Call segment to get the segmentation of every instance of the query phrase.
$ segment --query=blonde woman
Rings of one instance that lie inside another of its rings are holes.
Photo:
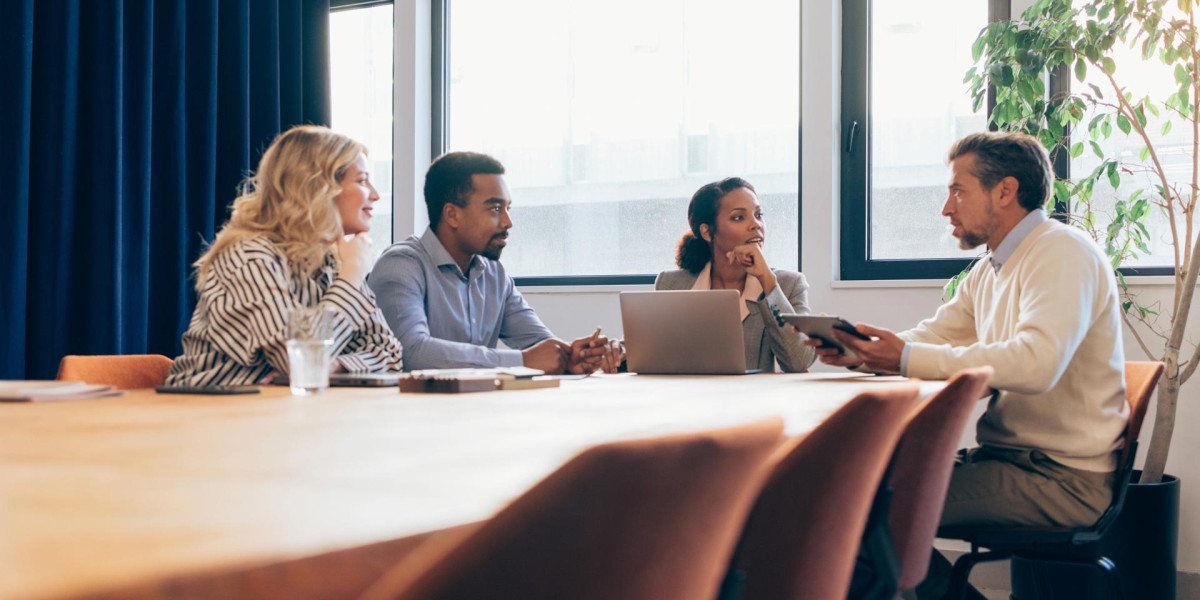
[[[198,303],[189,326],[182,338],[184,354],[173,363],[166,385],[210,385],[258,383],[274,372],[288,372],[285,325],[292,308],[320,306],[334,314],[334,371],[360,372],[397,371],[401,369],[401,347],[378,311],[372,291],[363,283],[374,259],[368,236],[372,207],[379,197],[371,182],[363,145],[320,126],[297,126],[278,136],[261,158],[257,172],[244,182],[230,219],[195,265]]]

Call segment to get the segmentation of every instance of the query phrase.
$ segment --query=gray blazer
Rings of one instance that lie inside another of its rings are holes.
[[[757,368],[767,372],[776,372],[775,361],[784,372],[803,372],[813,363],[815,356],[813,348],[803,345],[804,336],[787,327],[779,327],[765,298],[760,296],[757,301],[746,301],[749,313],[743,324],[743,337],[747,368]],[[778,307],[781,313],[792,312],[806,314],[810,312],[807,301],[807,283],[803,273],[773,268],[779,286],[789,300],[791,307]],[[662,271],[657,277],[655,283],[656,290],[691,290],[698,276],[685,270]]]

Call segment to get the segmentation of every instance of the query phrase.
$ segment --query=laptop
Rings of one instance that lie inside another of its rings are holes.
[[[736,290],[688,290],[678,291],[622,292],[620,298],[628,371],[646,374],[743,374],[760,372],[759,368],[748,371],[745,360],[742,325],[739,308],[740,296]]]

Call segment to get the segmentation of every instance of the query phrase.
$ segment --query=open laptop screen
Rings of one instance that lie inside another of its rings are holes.
[[[740,295],[734,290],[688,290],[678,291],[621,292],[620,301],[629,370],[637,373],[658,374],[742,374],[755,371],[747,371],[743,346],[743,335],[739,309]]]

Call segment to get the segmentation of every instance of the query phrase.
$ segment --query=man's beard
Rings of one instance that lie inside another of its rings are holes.
[[[963,250],[972,250],[986,243],[989,237],[985,232],[969,232],[964,229],[962,235],[958,240],[959,247]]]
[[[493,237],[485,248],[480,254],[489,260],[498,261],[505,247],[496,243],[496,242],[507,238],[507,236],[505,235]]]
[[[984,205],[987,219],[980,230],[974,231],[968,230],[964,224],[961,236],[958,238],[960,250],[972,250],[988,242],[997,228],[995,214],[994,210],[990,204]]]

